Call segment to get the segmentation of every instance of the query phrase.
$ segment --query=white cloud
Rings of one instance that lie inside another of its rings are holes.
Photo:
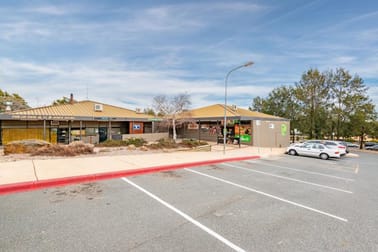
[[[45,6],[32,7],[30,8],[23,9],[20,11],[27,13],[41,14],[58,16],[65,15],[71,12],[69,12],[62,6],[45,5]]]
[[[143,108],[150,106],[153,97],[159,94],[174,95],[184,92],[190,93],[196,107],[212,103],[222,103],[224,98],[224,80],[186,80],[180,77],[185,72],[175,71],[133,70],[122,64],[106,60],[95,63],[75,64],[45,65],[28,62],[19,62],[3,58],[0,62],[0,81],[4,83],[3,88],[9,92],[20,94],[32,106],[50,105],[54,100],[73,93],[77,99],[82,100],[87,98],[116,105],[130,107],[138,106]],[[266,86],[256,85],[257,81],[240,83],[233,80],[229,83],[228,92],[231,102],[233,97],[246,96],[251,101],[254,96],[266,96],[270,89]]]
[[[58,69],[58,68],[51,65],[50,66],[46,66],[39,64],[35,64],[28,62],[18,62],[8,59],[1,59],[0,62],[2,68],[0,71],[1,74],[5,76],[19,76],[21,72],[24,76],[33,75],[43,75],[58,74],[62,72]]]
[[[70,5],[31,5],[15,10],[0,8],[0,48],[3,56],[0,62],[0,81],[7,91],[19,93],[34,106],[48,104],[53,100],[73,92],[78,99],[86,99],[87,88],[89,98],[117,105],[128,106],[142,106],[157,93],[174,94],[186,91],[190,93],[196,106],[223,101],[224,75],[233,67],[251,60],[256,63],[251,67],[239,70],[230,77],[230,100],[237,96],[240,103],[247,104],[255,96],[266,96],[274,87],[284,84],[291,85],[300,80],[302,73],[310,68],[315,67],[322,71],[342,67],[365,78],[377,80],[377,30],[374,26],[376,12],[361,14],[338,23],[338,19],[325,19],[315,25],[319,29],[303,32],[306,22],[287,27],[285,21],[294,19],[310,8],[318,13],[320,0],[296,5],[279,3],[272,5],[243,2],[204,2],[200,3],[154,4],[149,5],[141,4],[132,7],[116,8],[110,4]],[[348,25],[361,24],[360,29],[348,29]],[[283,24],[277,31],[271,23]],[[367,27],[361,25],[366,21],[370,21]],[[372,97],[377,101],[375,88]]]
[[[4,11],[1,19],[0,28],[2,31],[0,38],[7,39],[16,39],[21,40],[27,38],[32,42],[34,41],[29,37],[35,37],[39,40],[43,38],[58,40],[78,40],[93,41],[97,39],[124,39],[128,40],[132,37],[138,36],[146,38],[160,32],[169,33],[187,33],[191,31],[196,32],[206,27],[216,25],[213,19],[226,16],[228,12],[234,15],[241,12],[254,13],[260,11],[265,7],[255,4],[249,4],[240,2],[230,3],[226,3],[212,4],[208,3],[198,4],[183,4],[159,5],[152,7],[119,9],[105,8],[108,13],[117,13],[119,14],[110,20],[86,19],[81,18],[84,15],[90,15],[99,11],[91,5],[53,5],[27,6],[23,8]],[[46,20],[39,17],[40,14],[47,15],[56,16],[56,18],[46,22]],[[72,19],[73,14],[76,18]]]

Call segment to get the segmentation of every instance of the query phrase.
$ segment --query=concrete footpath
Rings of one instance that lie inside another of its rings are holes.
[[[37,189],[48,187],[55,186],[121,177],[190,167],[207,165],[225,162],[238,161],[283,154],[286,149],[280,148],[260,148],[247,146],[237,147],[228,145],[224,154],[222,145],[212,145],[210,151],[180,151],[156,153],[130,153],[126,155],[93,155],[65,158],[39,159],[36,157],[32,159],[13,161],[0,162],[0,194],[4,194]]]

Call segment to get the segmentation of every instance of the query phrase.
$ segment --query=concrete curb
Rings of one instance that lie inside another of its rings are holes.
[[[177,164],[170,165],[166,165],[142,168],[130,170],[125,170],[110,172],[68,177],[50,179],[34,181],[31,181],[1,185],[0,186],[0,195],[40,189],[50,187],[62,186],[72,184],[93,181],[110,179],[122,177],[133,176],[157,172],[180,169],[189,167],[202,166],[221,163],[239,161],[253,159],[259,159],[261,156],[245,156],[243,157],[236,157],[212,160],[201,161]]]

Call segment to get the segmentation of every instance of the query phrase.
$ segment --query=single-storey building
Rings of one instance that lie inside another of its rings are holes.
[[[87,101],[74,102],[71,96],[71,102],[66,104],[27,109],[16,111],[10,111],[0,114],[0,144],[5,144],[11,141],[27,139],[39,139],[48,141],[52,143],[69,143],[73,141],[80,140],[89,143],[98,143],[110,139],[123,139],[133,137],[140,137],[143,133],[143,138],[150,141],[153,141],[161,138],[168,137],[168,133],[164,133],[156,134],[160,131],[156,124],[159,120],[153,116],[144,114],[143,112],[131,110],[94,101],[86,100]]]
[[[290,120],[283,118],[241,108],[232,105],[226,107],[226,117],[227,121],[226,126],[227,130],[226,137],[228,143],[240,144],[244,144],[261,147],[287,147],[290,143]],[[215,141],[219,143],[223,143],[224,137],[223,133],[224,129],[224,122],[225,106],[220,104],[213,105],[199,108],[188,111],[181,115],[181,119],[183,122],[177,132],[179,137],[197,139],[208,141]]]
[[[143,138],[148,141],[155,141],[159,139],[169,137],[166,124],[160,123],[161,119],[137,110],[136,111],[89,100],[75,102],[71,96],[70,102],[66,104],[47,106],[22,110],[0,113],[0,144],[5,144],[11,141],[29,139],[39,139],[48,141],[52,143],[61,143],[66,144],[78,140],[89,143],[98,143],[110,139],[120,140],[135,137]],[[289,119],[282,118],[248,110],[233,105],[226,108],[227,126],[226,140],[230,144],[245,144],[262,147],[284,147],[289,145],[290,129]],[[219,104],[194,109],[181,114],[178,119],[183,123],[178,124],[177,130],[178,138],[188,138],[223,143],[224,105]]]

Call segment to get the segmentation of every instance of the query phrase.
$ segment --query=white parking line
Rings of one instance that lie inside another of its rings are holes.
[[[354,182],[355,180],[353,179],[336,176],[322,173],[308,171],[299,169],[291,168],[283,166],[278,165],[274,165],[261,162],[251,161],[246,161],[247,163],[256,164],[258,164],[257,163],[262,165],[274,167],[286,169],[309,174],[322,176],[336,179],[348,181]]]
[[[236,251],[244,252],[245,250],[239,247],[223,237],[214,231],[210,229],[183,212],[166,202],[155,195],[124,177],[121,179],[143,192],[163,205],[172,210],[193,224],[206,232],[220,241]]]
[[[333,218],[344,222],[348,222],[348,220],[344,218],[325,212],[320,210],[303,205],[292,201],[288,200],[257,190],[236,183],[220,178],[200,172],[191,169],[185,168],[184,169],[184,170],[204,176],[218,181],[238,187],[243,189],[263,195],[283,202],[314,212]]]
[[[353,192],[342,189],[337,188],[324,185],[306,181],[296,179],[284,176],[274,174],[260,171],[247,168],[239,166],[229,164],[225,163],[223,163],[219,165],[221,165],[244,170],[251,172],[257,173],[261,174],[278,178],[296,182],[310,185],[324,188],[328,189],[342,192],[352,194]]]

